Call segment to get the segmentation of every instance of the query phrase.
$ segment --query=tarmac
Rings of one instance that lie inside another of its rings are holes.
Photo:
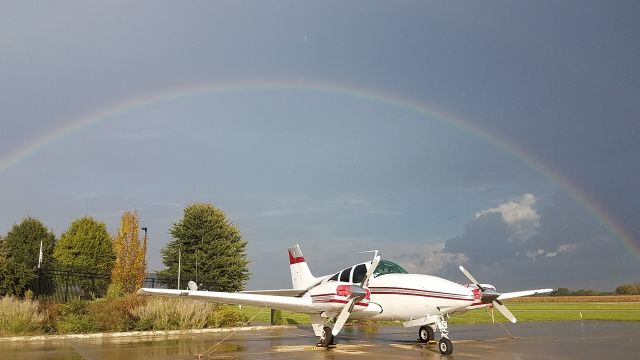
[[[335,348],[327,349],[314,347],[317,340],[309,326],[207,333],[76,339],[52,339],[25,341],[0,341],[0,359],[89,359],[121,360],[128,359],[301,359],[309,360],[322,359],[531,359],[640,359],[640,322],[576,321],[559,322],[534,322],[503,325],[493,324],[449,326],[450,337],[454,345],[454,354],[445,357],[439,353],[436,343],[422,344],[417,341],[417,328],[405,329],[399,326],[357,326],[345,327]]]

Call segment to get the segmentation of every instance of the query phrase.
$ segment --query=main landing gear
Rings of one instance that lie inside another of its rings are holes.
[[[427,344],[435,338],[434,333],[434,329],[429,325],[424,325],[419,328],[418,336],[419,336],[418,340]]]
[[[333,335],[332,334],[332,330],[329,326],[324,326],[322,334],[320,338],[320,342],[318,344],[319,347],[323,347],[328,348],[335,345],[335,339]]]
[[[425,325],[421,326],[418,333],[419,341],[423,342],[428,344],[431,341],[435,339],[434,330],[434,326],[439,331],[442,337],[438,343],[438,348],[440,352],[444,355],[448,355],[452,354],[453,350],[453,345],[451,341],[448,337],[448,330],[447,315],[439,317],[438,321],[433,324]]]

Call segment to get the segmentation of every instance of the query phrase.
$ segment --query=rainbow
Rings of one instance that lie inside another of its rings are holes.
[[[324,82],[249,81],[235,81],[194,84],[173,88],[109,105],[100,110],[72,119],[60,127],[31,141],[0,158],[0,175],[4,173],[11,167],[25,160],[47,146],[71,134],[129,112],[165,102],[183,99],[205,94],[263,90],[276,91],[297,91],[312,92],[345,96],[379,103],[391,106],[448,124],[464,132],[480,139],[522,162],[566,192],[614,235],[620,239],[631,252],[640,258],[640,243],[635,241],[633,235],[611,216],[592,198],[564,176],[513,144],[498,136],[476,127],[470,122],[447,112],[440,110],[434,105],[416,101],[387,92],[362,88],[344,84]]]

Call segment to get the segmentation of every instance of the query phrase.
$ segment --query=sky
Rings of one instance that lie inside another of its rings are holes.
[[[3,1],[0,22],[0,235],[29,215],[38,218],[59,237],[76,217],[93,216],[115,233],[124,210],[136,210],[150,233],[149,270],[163,269],[159,251],[171,238],[169,231],[189,202],[209,202],[222,209],[247,241],[251,275],[248,289],[291,287],[286,248],[299,243],[315,275],[329,274],[370,257],[356,252],[375,249],[412,272],[433,274],[466,284],[457,266],[463,264],[482,282],[507,290],[541,287],[588,288],[610,292],[619,284],[640,281],[640,45],[638,41],[640,4],[634,2],[570,1],[507,2],[355,1],[192,1],[184,3],[139,1],[36,3]]]

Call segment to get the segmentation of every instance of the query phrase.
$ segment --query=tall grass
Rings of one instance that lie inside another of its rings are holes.
[[[6,296],[0,300],[0,334],[24,334],[37,332],[41,332],[41,327],[46,318],[45,314],[38,312],[38,303],[31,300],[20,300],[10,296]]]
[[[136,330],[168,330],[191,329],[200,329],[206,327],[208,319],[216,307],[211,304],[203,301],[184,299],[160,298],[152,298],[145,304],[134,309],[132,314],[139,318],[139,320],[136,326]]]

